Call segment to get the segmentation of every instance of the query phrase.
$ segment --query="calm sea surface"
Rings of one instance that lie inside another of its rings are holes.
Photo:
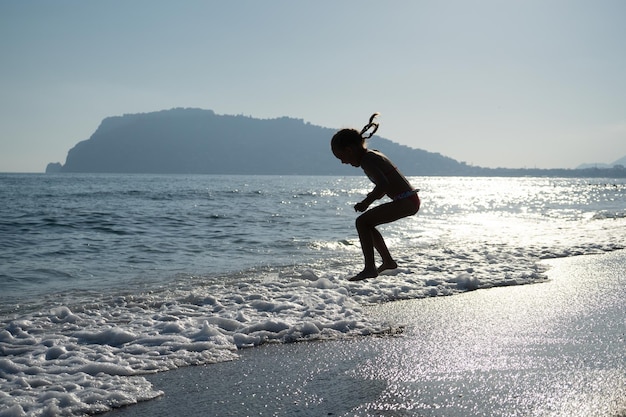
[[[373,334],[388,331],[394,324],[371,322],[361,309],[366,304],[445,295],[494,286],[530,284],[546,280],[541,259],[616,250],[626,247],[626,180],[602,179],[411,177],[411,182],[421,190],[422,208],[417,215],[380,228],[401,268],[379,278],[352,284],[345,279],[362,269],[362,258],[354,225],[356,215],[352,207],[373,187],[365,177],[235,176],[187,175],[72,175],[0,174],[0,392],[15,392],[10,396],[0,396],[0,408],[34,413],[57,408],[70,415],[98,411],[159,395],[141,375],[183,366],[234,359],[237,349],[273,341],[284,342]]]

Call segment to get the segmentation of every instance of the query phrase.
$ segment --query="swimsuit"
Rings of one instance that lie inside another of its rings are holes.
[[[393,201],[396,201],[407,198],[414,202],[415,205],[417,210],[419,210],[421,203],[418,195],[419,189],[414,189],[416,190],[412,190],[401,193],[397,195],[392,198]]]
[[[413,190],[412,190],[401,193],[393,197],[392,200],[394,201],[410,197],[417,194],[420,191],[417,189]]]

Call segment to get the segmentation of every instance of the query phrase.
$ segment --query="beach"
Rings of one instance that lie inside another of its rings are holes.
[[[148,380],[165,394],[156,399],[103,414],[108,417],[169,416],[554,416],[626,416],[626,306],[626,250],[609,253],[542,261],[550,267],[545,283],[477,290],[458,295],[385,303],[367,307],[369,314],[402,326],[402,333],[377,337],[359,337],[341,340],[270,345],[241,350],[239,359],[218,364],[184,368],[148,376]]]

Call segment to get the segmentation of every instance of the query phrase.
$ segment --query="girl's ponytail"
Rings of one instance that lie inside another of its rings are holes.
[[[374,121],[380,114],[377,112],[373,114],[372,115],[369,120],[369,123],[363,127],[363,128],[360,132],[360,134],[363,139],[363,140],[371,138],[375,133],[379,127],[379,123],[378,123]],[[367,134],[370,130],[371,128],[371,133]]]
[[[378,123],[374,121],[379,114],[380,113],[374,113],[370,118],[368,123],[360,132],[355,129],[343,129],[337,132],[333,137],[331,141],[331,148],[334,150],[340,150],[347,147],[358,146],[363,146],[366,139],[372,137],[379,127]]]

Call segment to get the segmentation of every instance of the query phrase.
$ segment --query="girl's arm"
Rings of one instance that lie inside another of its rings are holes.
[[[362,168],[366,174],[375,185],[374,189],[369,193],[367,195],[364,200],[354,206],[355,210],[361,212],[365,211],[374,201],[381,198],[386,195],[389,184],[388,179],[378,167],[372,164],[362,163]]]

